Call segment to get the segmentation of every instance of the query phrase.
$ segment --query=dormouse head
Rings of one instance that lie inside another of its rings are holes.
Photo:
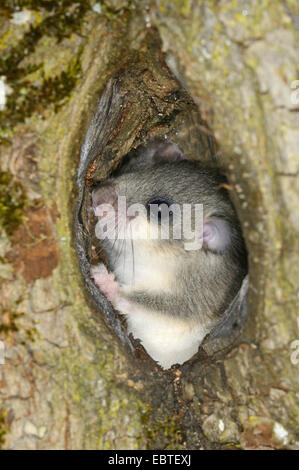
[[[125,240],[138,246],[165,249],[169,247],[185,252],[202,249],[206,251],[221,254],[234,249],[240,245],[240,230],[235,213],[223,184],[225,179],[213,170],[203,167],[200,163],[186,159],[176,144],[159,140],[152,142],[138,152],[137,156],[131,158],[114,176],[102,183],[93,190],[92,197],[93,208],[98,219],[96,230],[96,236],[116,247],[120,245],[115,240]]]

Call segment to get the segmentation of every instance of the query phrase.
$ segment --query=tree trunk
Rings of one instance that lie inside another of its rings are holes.
[[[298,384],[297,282],[299,276],[297,207],[299,135],[299,101],[294,90],[298,60],[296,28],[299,13],[291,2],[247,2],[246,10],[236,2],[163,1],[134,3],[128,0],[114,0],[98,3],[92,8],[84,1],[78,1],[45,8],[43,4],[14,17],[7,1],[2,10],[0,75],[6,98],[1,114],[0,245],[1,313],[0,338],[5,351],[2,360],[0,347],[0,440],[4,449],[123,449],[298,448]],[[232,197],[242,224],[249,255],[249,294],[247,323],[230,348],[212,353],[208,347],[184,365],[162,372],[126,333],[122,323],[104,299],[94,300],[86,271],[91,250],[73,218],[88,226],[81,209],[87,201],[85,191],[91,180],[105,178],[126,153],[152,137],[166,134],[181,145],[188,157],[209,160],[227,173]],[[92,115],[100,109],[101,138],[92,152],[91,165],[79,165],[80,152]]]

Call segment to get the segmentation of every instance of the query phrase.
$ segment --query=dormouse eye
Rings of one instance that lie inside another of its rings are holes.
[[[160,223],[164,215],[165,215],[169,214],[169,218],[171,218],[173,214],[171,210],[169,212],[169,207],[171,206],[172,202],[166,198],[158,196],[153,198],[149,200],[146,207],[147,209],[148,216],[153,215],[151,216],[155,219],[157,218],[158,222]]]

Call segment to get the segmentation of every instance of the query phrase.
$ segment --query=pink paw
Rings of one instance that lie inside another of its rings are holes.
[[[109,273],[107,269],[103,263],[98,265],[91,268],[91,275],[95,283],[99,288],[103,294],[107,297],[107,299],[113,302],[113,299],[117,297],[117,294],[119,289],[119,285],[117,281],[115,281],[115,277],[113,273]]]
[[[122,313],[126,313],[131,310],[131,302],[121,293],[121,289],[119,283],[115,279],[114,273],[109,273],[107,269],[103,263],[102,263],[91,268],[91,276],[94,280],[95,283],[101,291],[112,304],[114,308],[118,310]]]

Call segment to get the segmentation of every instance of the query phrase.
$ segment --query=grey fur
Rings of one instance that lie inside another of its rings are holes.
[[[218,321],[238,292],[247,271],[246,249],[237,217],[226,190],[220,185],[226,180],[214,170],[204,167],[200,163],[186,160],[177,145],[167,142],[155,141],[128,159],[112,178],[105,182],[106,188],[110,186],[112,193],[125,196],[130,204],[139,203],[146,205],[148,201],[157,196],[162,196],[177,204],[203,204],[205,217],[215,217],[225,220],[230,229],[232,243],[222,252],[213,251],[204,246],[201,250],[185,251],[183,245],[184,240],[155,240],[156,246],[163,254],[166,264],[169,257],[170,264],[175,256],[175,280],[170,293],[163,290],[163,285],[160,292],[148,290],[134,291],[128,294],[128,298],[134,302],[154,311],[188,321],[198,322],[211,327]],[[129,249],[136,256],[142,256],[142,250],[137,247],[138,241],[114,244],[105,240],[103,244],[112,271],[117,272],[117,268],[121,263],[125,263]],[[120,275],[117,279],[121,284],[126,284],[126,280]],[[93,192],[93,198],[96,198],[97,188]]]

